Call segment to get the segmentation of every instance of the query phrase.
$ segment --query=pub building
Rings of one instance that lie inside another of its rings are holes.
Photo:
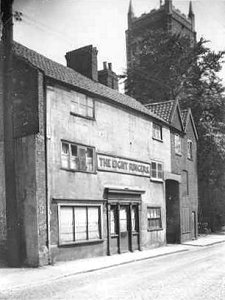
[[[191,112],[181,112],[178,101],[170,101],[165,104],[146,107],[134,99],[118,92],[118,79],[112,69],[112,65],[104,63],[103,70],[97,71],[97,50],[91,45],[66,53],[67,67],[57,63],[22,45],[14,42],[13,47],[13,59],[12,90],[14,105],[14,133],[15,149],[14,153],[16,186],[16,204],[13,208],[19,222],[9,233],[16,236],[17,250],[11,251],[10,243],[5,235],[0,235],[0,245],[8,244],[8,261],[17,259],[20,265],[38,266],[62,260],[69,260],[143,250],[164,245],[168,242],[177,243],[196,237],[197,191],[196,149],[197,137]],[[6,216],[3,220],[12,218],[10,211],[3,210]],[[0,166],[3,175],[4,160],[1,156],[2,162]],[[7,226],[3,221],[1,225],[5,233]],[[3,196],[1,207],[7,207]]]

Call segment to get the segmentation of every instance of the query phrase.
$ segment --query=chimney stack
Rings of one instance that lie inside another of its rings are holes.
[[[115,72],[112,71],[112,63],[108,63],[108,67],[107,64],[107,62],[103,62],[103,70],[101,70],[98,72],[98,76],[99,82],[113,89],[118,90],[118,77]]]
[[[66,53],[65,57],[67,62],[67,67],[69,67],[80,73],[85,76],[95,81],[98,81],[97,53],[98,53],[97,49],[91,45],[86,46]]]

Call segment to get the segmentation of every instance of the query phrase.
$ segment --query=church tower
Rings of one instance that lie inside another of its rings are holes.
[[[135,16],[132,4],[132,0],[130,0],[129,8],[128,13],[128,28],[126,31],[126,38],[127,60],[127,69],[132,65],[132,60],[136,51],[138,47],[138,43],[142,38],[143,34],[148,30],[155,30],[162,29],[171,33],[175,33],[183,35],[189,36],[191,40],[196,41],[195,22],[195,18],[192,7],[192,3],[190,1],[189,8],[189,12],[187,17],[172,5],[172,0],[164,0],[164,3],[160,0],[160,8],[151,10],[149,13],[142,14],[139,18]]]

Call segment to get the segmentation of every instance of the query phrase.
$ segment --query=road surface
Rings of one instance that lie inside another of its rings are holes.
[[[190,251],[170,255],[146,260],[83,274],[71,276],[51,282],[42,285],[34,288],[27,288],[23,290],[9,291],[0,296],[0,299],[49,299],[75,299],[79,300],[104,299],[132,299],[161,300],[225,300],[225,243],[207,247],[192,247]]]

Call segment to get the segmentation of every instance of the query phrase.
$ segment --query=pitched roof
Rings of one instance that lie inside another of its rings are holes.
[[[184,131],[187,132],[187,126],[189,122],[190,121],[191,121],[193,128],[196,139],[198,140],[198,134],[194,121],[191,110],[189,107],[188,109],[186,109],[181,111],[182,121],[184,125]]]
[[[92,80],[71,69],[48,58],[14,41],[13,47],[13,51],[16,56],[23,59],[28,62],[35,67],[42,71],[48,77],[67,84],[89,92],[97,96],[103,97],[106,99],[111,100],[121,105],[128,107],[137,111],[158,119],[165,122],[166,120],[143,106],[140,102],[129,96],[121,93],[106,86]]]
[[[163,119],[167,122],[170,123],[173,111],[174,104],[174,100],[170,100],[170,101],[161,102],[157,103],[150,103],[145,105],[145,107],[146,107],[155,114],[159,116],[159,117]]]

